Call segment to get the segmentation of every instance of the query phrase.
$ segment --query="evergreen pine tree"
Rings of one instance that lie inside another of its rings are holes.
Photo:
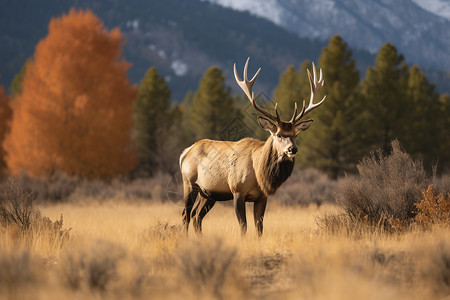
[[[169,123],[166,129],[166,138],[164,143],[164,147],[161,148],[160,165],[161,170],[165,171],[172,175],[174,175],[179,172],[179,154],[188,146],[184,143],[185,139],[183,129],[183,111],[181,105],[175,103],[168,109],[168,119]]]
[[[274,100],[277,104],[277,109],[282,120],[288,120],[291,118],[294,108],[294,104],[296,101],[300,107],[302,101],[301,97],[301,93],[302,89],[300,75],[295,69],[293,65],[289,65],[285,71],[280,75],[279,83],[275,89],[274,94]]]
[[[231,98],[229,88],[225,86],[225,78],[221,70],[217,67],[213,66],[206,71],[200,82],[199,88],[196,92],[193,98],[193,103],[189,113],[190,115],[191,125],[197,139],[206,138],[219,139],[221,134],[230,124],[236,117],[236,111],[232,97]]]
[[[169,101],[171,93],[163,77],[159,75],[155,67],[151,67],[146,73],[140,84],[137,98],[134,104],[135,114],[135,129],[134,134],[136,143],[136,147],[139,160],[139,170],[151,174],[160,168],[161,156],[164,155],[165,148],[168,137],[169,128],[172,124],[171,123],[169,111],[170,105]]]
[[[450,116],[450,95],[446,94],[442,94],[439,100],[439,112],[435,119],[436,119],[437,127],[438,128],[436,134],[439,141],[438,146],[438,151],[439,155],[438,160],[438,167],[445,172],[450,172]]]
[[[181,135],[181,144],[187,147],[194,143],[196,139],[196,135],[194,130],[191,125],[192,123],[191,116],[190,112],[193,104],[193,100],[195,93],[191,91],[188,91],[179,107],[180,112],[182,116],[180,133]]]
[[[426,166],[430,166],[439,155],[439,133],[438,122],[431,122],[429,121],[439,115],[439,96],[436,92],[433,85],[429,83],[422,71],[416,66],[412,66],[408,73],[406,94],[405,101],[408,101],[403,109],[403,114],[407,117],[402,119],[405,130],[403,135],[398,137],[407,152],[413,155],[421,155]]]
[[[323,51],[319,61],[323,72],[325,84],[320,94],[316,96],[316,102],[320,100],[325,93],[327,97],[324,104],[312,114],[314,122],[310,129],[305,135],[304,148],[301,160],[301,165],[317,167],[328,172],[331,177],[335,178],[344,171],[352,169],[355,165],[359,158],[355,150],[358,146],[357,137],[354,133],[355,112],[355,98],[353,97],[359,82],[359,74],[356,68],[356,63],[351,57],[351,52],[342,38],[336,35],[330,39],[329,45]]]
[[[402,55],[397,53],[395,46],[387,42],[380,50],[376,58],[374,67],[369,67],[362,83],[362,92],[371,125],[371,134],[372,138],[370,142],[371,147],[377,148],[381,147],[387,154],[390,150],[390,144],[392,140],[400,136],[404,133],[404,124],[401,120],[405,106],[405,80],[407,77],[407,68]]]

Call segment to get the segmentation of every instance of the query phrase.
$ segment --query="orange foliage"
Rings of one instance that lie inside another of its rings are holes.
[[[0,173],[6,166],[4,159],[5,154],[2,146],[2,142],[8,130],[10,118],[11,118],[11,110],[9,101],[9,97],[4,93],[4,89],[3,86],[0,86]]]
[[[449,225],[450,221],[450,194],[446,197],[442,194],[436,195],[432,184],[427,189],[422,192],[423,198],[420,202],[415,204],[417,210],[417,214],[415,218],[415,222],[425,227],[429,227],[434,224],[444,224]]]
[[[22,170],[33,176],[46,177],[59,170],[71,175],[77,175],[89,178],[105,178],[130,171],[136,163],[135,149],[131,143],[130,134],[133,126],[132,115],[132,103],[137,95],[136,88],[130,85],[126,72],[131,65],[120,59],[123,42],[119,29],[108,31],[97,17],[90,11],[77,11],[72,9],[68,14],[51,20],[47,37],[38,43],[33,59],[28,65],[22,84],[22,92],[15,100],[12,107],[14,113],[11,125],[11,132],[5,139],[6,161],[11,174],[16,174]]]

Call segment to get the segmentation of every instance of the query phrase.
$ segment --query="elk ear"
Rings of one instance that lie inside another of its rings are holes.
[[[308,119],[310,120],[303,121],[295,125],[295,131],[297,135],[300,131],[304,131],[308,129],[311,125],[313,121],[313,119]]]
[[[259,117],[258,115],[257,120],[261,128],[265,130],[270,132],[271,134],[275,134],[277,131],[277,126],[270,121],[270,120],[260,116]]]

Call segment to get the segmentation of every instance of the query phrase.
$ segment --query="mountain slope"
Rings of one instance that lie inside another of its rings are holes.
[[[436,0],[429,1],[421,0],[405,0],[401,1],[379,0],[280,0],[270,0],[265,2],[264,6],[260,6],[260,0],[208,0],[211,2],[242,11],[248,11],[255,15],[263,17],[302,37],[308,36],[325,40],[335,34],[339,34],[353,47],[368,50],[374,54],[384,42],[392,42],[405,56],[408,62],[417,63],[424,67],[450,70],[450,19],[450,1]]]
[[[196,89],[200,78],[208,67],[215,64],[221,67],[227,75],[229,85],[235,87],[232,71],[233,63],[237,62],[241,69],[248,55],[252,57],[249,73],[262,65],[263,71],[259,80],[259,89],[270,93],[278,79],[279,73],[292,63],[299,66],[304,59],[317,60],[324,43],[294,35],[266,20],[197,0],[186,1],[182,0],[149,1],[145,0],[122,1],[106,0],[91,1],[87,0],[69,1],[47,0],[40,1],[18,0],[14,1],[0,0],[0,45],[0,83],[8,87],[13,77],[20,69],[26,59],[32,55],[37,42],[47,34],[47,26],[51,18],[59,16],[73,7],[93,10],[104,22],[108,28],[120,27],[127,42],[124,48],[124,57],[134,65],[128,72],[132,81],[138,83],[149,67],[154,66],[166,77],[173,92],[173,98],[180,101],[188,90]]]
[[[290,63],[298,67],[304,59],[316,61],[327,41],[301,37],[294,33],[280,27],[265,19],[253,16],[246,12],[239,12],[200,0],[171,0],[159,1],[137,0],[127,1],[105,0],[44,0],[40,1],[20,0],[0,0],[0,83],[8,88],[14,75],[18,73],[26,59],[32,56],[36,43],[47,35],[47,25],[52,17],[57,17],[66,12],[72,7],[93,10],[104,22],[108,28],[120,27],[127,42],[124,47],[124,58],[134,64],[128,73],[132,82],[138,83],[150,66],[155,66],[161,74],[165,76],[172,91],[172,100],[181,101],[188,90],[196,90],[200,78],[208,67],[214,64],[219,66],[227,75],[227,84],[237,92],[238,88],[231,73],[234,61],[241,70],[247,57],[251,57],[249,75],[261,65],[262,69],[256,90],[270,95],[278,80],[280,74]],[[373,64],[374,55],[362,50],[354,49],[353,53],[362,75],[368,66]],[[265,10],[270,10],[270,5],[283,4],[282,8],[287,9],[293,4],[286,0],[267,0]],[[444,75],[438,74],[434,79],[441,80]]]

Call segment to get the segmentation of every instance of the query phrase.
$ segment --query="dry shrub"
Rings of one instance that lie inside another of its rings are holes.
[[[436,193],[439,194],[447,195],[450,194],[450,176],[448,175],[444,175],[440,176],[434,175],[432,181],[433,187]]]
[[[47,178],[41,178],[28,176],[26,173],[22,173],[14,179],[27,191],[33,192],[39,200],[57,201],[61,201],[66,199],[75,191],[76,187],[80,185],[82,181],[79,177],[73,176],[69,176],[64,173],[60,172],[55,172],[53,175]]]
[[[157,224],[145,230],[138,235],[142,247],[146,248],[148,247],[152,249],[152,256],[157,258],[157,260],[153,262],[153,267],[163,270],[169,266],[173,266],[175,263],[173,255],[176,250],[185,237],[185,233],[181,225],[171,225],[167,222],[158,221]]]
[[[275,293],[285,287],[285,282],[286,276],[285,272],[289,265],[290,254],[284,253],[282,254],[277,252],[273,253],[266,253],[260,252],[253,255],[249,256],[244,259],[243,266],[250,285],[251,285],[253,294],[257,296],[267,296],[271,293]]]
[[[338,198],[338,202],[343,208],[346,214],[354,224],[365,224],[374,230],[394,231],[398,229],[405,228],[414,220],[416,209],[414,204],[420,200],[421,196],[421,192],[425,187],[428,181],[421,162],[415,161],[406,153],[401,148],[398,141],[392,141],[392,153],[388,155],[383,155],[381,151],[374,152],[368,157],[363,158],[362,162],[357,166],[360,174],[360,180],[350,179],[344,184]]]
[[[247,294],[247,284],[237,267],[237,250],[224,245],[223,241],[219,239],[212,239],[207,242],[204,240],[191,241],[185,246],[181,248],[177,256],[178,284],[182,283],[187,292],[204,299],[243,299]]]
[[[315,169],[305,169],[303,170],[295,169],[289,178],[280,188],[275,195],[276,201],[285,205],[308,205],[312,203],[319,205],[325,203],[334,202],[336,194],[339,190],[340,181],[332,180],[324,173]]]
[[[34,286],[45,280],[46,273],[43,269],[43,264],[28,251],[19,251],[16,250],[12,251],[2,251],[0,258],[0,294],[10,299],[21,298],[16,296],[18,295],[24,296],[24,289]]]
[[[125,258],[125,251],[121,248],[113,244],[102,241],[99,241],[90,248],[78,251],[74,250],[68,252],[62,260],[61,265],[61,279],[68,288],[75,290],[92,290],[101,292],[105,291],[112,282],[118,278],[117,270],[119,262]]]
[[[373,236],[368,239],[364,237],[361,241],[349,240],[345,238],[326,238],[326,244],[312,242],[311,247],[314,251],[300,249],[289,262],[288,268],[291,278],[291,289],[287,291],[291,296],[285,296],[280,299],[420,299],[431,299],[424,297],[413,297],[420,282],[414,282],[414,286],[409,285],[416,270],[411,257],[403,251],[384,246],[384,242],[379,244]]]
[[[427,189],[423,191],[423,199],[419,202],[414,204],[417,209],[417,214],[415,218],[415,222],[421,226],[425,228],[429,228],[433,225],[438,224],[442,224],[446,225],[450,224],[450,192],[446,197],[442,194],[436,195],[433,185],[430,185]]]
[[[42,216],[40,212],[35,206],[36,198],[33,193],[25,191],[14,179],[10,178],[0,184],[0,225],[11,241],[16,242],[21,241],[24,245],[28,247],[34,243],[44,242],[49,245],[53,245],[59,248],[68,240],[70,229],[63,229],[63,215],[59,220],[51,221],[48,217]]]
[[[109,241],[98,240],[87,246],[76,249],[68,249],[66,253],[62,256],[57,268],[55,271],[58,278],[58,284],[66,289],[65,295],[73,294],[75,298],[90,299],[135,299],[164,298],[156,296],[162,291],[165,292],[166,282],[162,281],[159,273],[157,277],[153,271],[153,261],[149,261],[140,255],[133,254],[130,250]]]
[[[56,249],[61,249],[70,239],[70,234],[71,228],[63,228],[63,216],[61,213],[60,219],[53,221],[49,218],[45,216],[42,216],[39,211],[35,220],[32,224],[30,229],[24,236],[26,240],[30,240],[27,242],[31,242],[41,240],[45,240],[48,245]]]
[[[180,238],[182,234],[184,234],[183,226],[181,224],[175,225],[171,225],[167,222],[164,222],[158,221],[156,225],[151,228],[150,230],[146,231],[144,235],[148,237],[151,240],[176,240]]]
[[[335,235],[344,233],[350,235],[360,235],[364,229],[360,224],[356,224],[351,220],[347,214],[327,214],[322,217],[318,217],[316,220],[318,227],[324,232],[329,235]]]
[[[392,233],[406,229],[402,222],[397,219],[390,218],[390,219],[381,219],[378,223],[374,224],[368,223],[366,219],[354,219],[345,213],[343,214],[329,214],[316,218],[316,223],[321,231],[331,236],[342,235],[351,236],[359,239],[364,237],[368,233],[378,232],[383,233]]]
[[[436,239],[428,243],[422,243],[416,253],[418,264],[417,268],[419,280],[425,283],[426,287],[431,289],[437,295],[436,299],[438,299],[450,295],[450,244],[447,236]]]
[[[33,193],[27,192],[11,178],[9,178],[1,183],[0,184],[0,223],[3,227],[7,227],[12,224],[17,226],[23,230],[27,230],[30,226],[37,216],[37,211],[34,206],[36,198]]]
[[[40,201],[47,201],[51,202],[64,201],[80,201],[93,200],[102,201],[114,199],[125,200],[129,201],[147,199],[158,201],[172,201],[171,196],[174,195],[178,200],[182,198],[182,186],[176,178],[165,173],[158,173],[150,178],[136,178],[132,180],[128,178],[116,178],[109,180],[89,180],[80,178],[76,176],[69,176],[61,172],[57,172],[48,178],[40,178],[28,176],[27,174],[23,173],[16,177],[15,180],[26,192],[31,193]]]
[[[120,179],[115,179],[109,182],[97,180],[95,181],[91,181],[83,180],[74,190],[68,199],[71,201],[84,201],[94,199],[97,201],[108,201],[113,199],[130,201],[145,200],[161,201],[162,202],[168,200],[168,191],[174,190],[178,191],[179,188],[169,175],[160,173],[150,178],[139,178],[132,180]],[[181,196],[181,192],[178,192]]]

